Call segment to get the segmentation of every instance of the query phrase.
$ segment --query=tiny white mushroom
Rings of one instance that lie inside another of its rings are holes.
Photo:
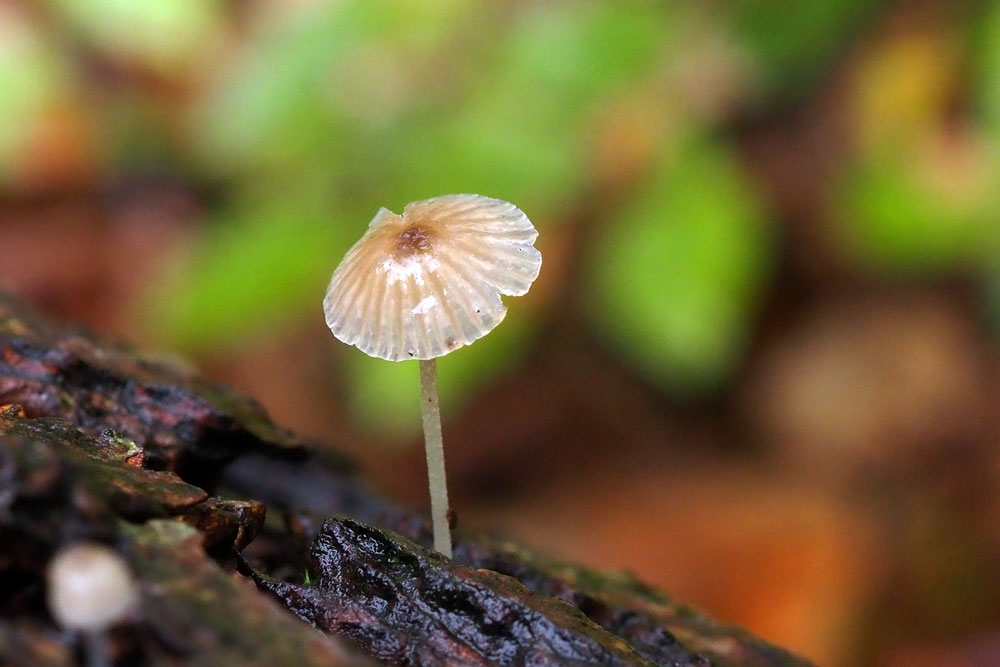
[[[532,246],[538,233],[525,214],[511,203],[474,194],[445,195],[408,204],[400,216],[384,208],[375,215],[364,236],[349,250],[333,275],[324,300],[325,320],[336,338],[372,356],[394,361],[420,360],[423,420],[430,486],[435,549],[450,557],[451,541],[446,518],[448,507],[434,360],[480,338],[497,326],[507,313],[500,295],[518,296],[527,292],[541,269],[541,253]]]
[[[139,598],[137,586],[131,573],[121,558],[111,548],[95,543],[80,543],[65,548],[56,554],[49,563],[47,574],[47,600],[50,611],[58,624],[65,629],[83,634],[87,642],[89,665],[107,664],[104,642],[104,631],[122,620],[137,606]]]

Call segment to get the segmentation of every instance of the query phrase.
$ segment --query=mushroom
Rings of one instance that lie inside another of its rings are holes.
[[[527,292],[541,269],[541,253],[532,246],[538,233],[524,213],[511,203],[474,194],[457,194],[409,203],[400,216],[382,207],[374,217],[362,238],[348,251],[333,275],[323,303],[327,324],[336,338],[370,355],[392,361],[419,360],[420,366],[422,418],[425,442],[435,551],[451,557],[451,537],[447,518],[448,504],[437,383],[436,358],[469,344],[493,330],[507,314],[500,295],[518,296]]]
[[[79,543],[60,550],[50,561],[47,572],[47,600],[49,609],[57,623],[66,630],[81,633],[85,640],[89,665],[97,667],[109,664],[105,645],[105,631],[121,620],[137,606],[139,598],[138,590],[132,574],[117,553],[105,546],[94,543]]]

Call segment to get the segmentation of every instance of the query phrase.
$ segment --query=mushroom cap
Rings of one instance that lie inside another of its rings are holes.
[[[137,605],[139,598],[137,586],[129,569],[118,554],[106,546],[94,543],[80,543],[68,547],[57,553],[49,563],[47,575],[47,600],[50,611],[60,626],[66,629],[93,632],[101,631],[118,622]]]
[[[372,220],[365,234],[347,253],[333,275],[324,300],[325,320],[336,338],[372,356],[394,361],[436,358],[475,341],[496,327],[507,313],[500,295],[518,296],[526,293],[541,269],[541,253],[532,246],[538,233],[525,214],[511,203],[474,194],[447,195],[407,204],[400,216],[382,207]]]

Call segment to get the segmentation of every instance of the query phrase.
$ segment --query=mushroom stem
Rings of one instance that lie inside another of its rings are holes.
[[[92,630],[83,633],[83,639],[85,647],[86,659],[85,663],[87,667],[110,667],[110,662],[108,654],[107,637],[105,632],[101,630]]]
[[[420,360],[421,398],[422,417],[430,494],[434,549],[450,559],[452,555],[452,547],[448,513],[449,506],[447,492],[445,465],[437,382],[436,359]]]

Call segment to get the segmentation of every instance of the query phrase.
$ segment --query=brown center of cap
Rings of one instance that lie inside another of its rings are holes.
[[[396,239],[395,250],[394,254],[398,257],[408,257],[420,253],[427,253],[432,249],[433,245],[434,235],[428,227],[422,225],[416,224],[408,227],[401,232]]]

